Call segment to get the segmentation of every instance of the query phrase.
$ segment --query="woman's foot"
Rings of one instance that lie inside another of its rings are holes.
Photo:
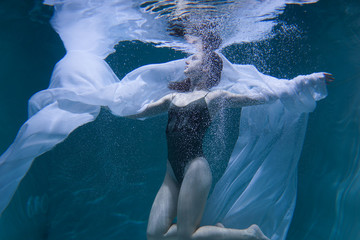
[[[250,235],[253,238],[251,239],[258,240],[271,240],[265,236],[261,230],[258,225],[254,224],[255,225],[251,225],[247,230]]]
[[[223,228],[225,228],[225,226],[221,223],[220,222],[215,225],[215,226]]]

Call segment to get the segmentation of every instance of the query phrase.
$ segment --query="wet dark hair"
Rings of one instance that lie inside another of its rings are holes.
[[[191,79],[187,78],[182,81],[178,82],[171,82],[168,84],[168,88],[172,90],[175,90],[179,92],[186,92],[190,91],[190,84],[191,86],[190,80]]]
[[[209,89],[219,84],[221,78],[221,74],[223,69],[223,62],[221,58],[218,54],[214,52],[210,52],[210,53],[206,55],[204,60],[206,65],[209,69],[206,72],[208,76],[207,80],[205,83],[207,88]]]
[[[223,67],[223,62],[220,56],[216,53],[212,51],[204,56],[203,63],[205,70],[207,70],[203,73],[206,74],[206,81],[202,84],[201,88],[202,87],[209,89],[219,84],[221,78],[221,74]],[[187,78],[182,81],[178,82],[171,82],[168,84],[168,88],[172,90],[175,90],[181,92],[188,92],[190,91],[191,83],[189,78]]]
[[[214,33],[210,32],[203,34],[200,37],[202,41],[202,45],[203,51],[205,51],[210,52],[215,50],[219,48],[222,43],[222,40],[220,36]]]

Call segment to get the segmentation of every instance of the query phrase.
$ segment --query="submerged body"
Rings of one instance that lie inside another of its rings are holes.
[[[188,78],[179,83],[170,84],[169,87],[186,93],[169,94],[153,103],[149,104],[143,112],[128,117],[134,118],[151,116],[164,112],[168,112],[167,136],[168,154],[167,172],[163,183],[156,197],[150,214],[147,233],[149,240],[164,239],[268,239],[262,232],[259,227],[249,220],[245,229],[239,229],[225,228],[223,224],[219,223],[214,226],[200,226],[212,182],[212,174],[208,163],[203,154],[202,145],[204,136],[214,117],[221,109],[230,108],[237,108],[240,112],[242,107],[272,103],[288,92],[292,88],[283,88],[278,94],[271,91],[261,91],[247,95],[235,94],[228,91],[220,90],[210,91],[211,87],[219,84],[222,67],[222,61],[215,52],[207,52],[204,57],[201,53],[193,56],[187,63],[184,73]],[[331,81],[332,75],[322,73],[312,80],[308,80],[301,76],[294,85],[301,85],[306,81],[313,82]],[[177,223],[173,225],[173,220],[177,217]]]
[[[252,96],[243,96],[220,90],[216,91],[210,91],[211,87],[219,84],[223,65],[221,57],[213,51],[209,52],[203,51],[193,56],[186,64],[184,72],[187,78],[181,82],[170,83],[169,88],[183,93],[169,94],[149,105],[143,112],[127,117],[134,118],[144,117],[158,114],[162,112],[168,112],[168,122],[166,130],[168,149],[168,160],[166,176],[153,204],[149,219],[147,234],[149,240],[162,239],[211,239],[256,239],[263,240],[268,239],[262,232],[258,226],[249,224],[245,230],[225,228],[220,222],[215,226],[200,226],[212,182],[212,174],[208,163],[203,154],[202,144],[204,136],[214,117],[221,109],[231,107],[240,108],[244,106],[254,105],[263,103],[267,100],[275,99],[275,94]],[[173,224],[174,218],[177,218],[177,223]]]
[[[203,153],[202,145],[205,134],[212,120],[221,108],[232,107],[236,102],[231,94],[225,91],[215,91],[195,90],[187,93],[170,94],[156,102],[146,109],[150,109],[159,104],[163,110],[168,111],[168,122],[166,130],[168,149],[168,161],[166,175],[163,183],[155,199],[149,219],[148,228],[148,239],[250,239],[267,239],[263,234],[257,225],[253,225],[249,224],[249,228],[243,230],[226,228],[220,223],[215,226],[207,226],[199,227],[212,183],[212,174],[208,163]],[[263,98],[253,99],[244,98],[245,102],[254,104],[262,102]],[[173,224],[174,217],[177,217],[177,223]]]

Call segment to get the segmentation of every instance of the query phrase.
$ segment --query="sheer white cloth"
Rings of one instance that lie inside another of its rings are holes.
[[[97,4],[97,1],[86,1],[74,0],[72,4],[67,1],[57,1],[55,18],[52,23],[62,38],[68,52],[54,69],[49,88],[34,95],[29,102],[29,119],[21,128],[14,142],[0,158],[0,213],[4,210],[10,201],[20,181],[25,175],[36,157],[48,151],[67,137],[74,129],[95,119],[99,113],[101,106],[106,106],[116,115],[123,116],[139,112],[152,102],[171,92],[167,87],[169,81],[183,80],[184,59],[161,64],[143,66],[131,72],[120,81],[103,59],[112,51],[113,44],[118,41],[118,37],[109,38],[110,21],[107,15],[81,11],[83,4]],[[313,111],[317,101],[326,96],[326,88],[321,73],[298,77],[292,80],[281,80],[259,73],[254,66],[230,64],[223,56],[224,64],[221,83],[213,89],[224,89],[235,93],[247,95],[266,95],[270,93],[278,95],[278,100],[269,104],[243,108],[241,119],[240,134],[226,171],[215,187],[209,199],[204,215],[203,224],[214,224],[221,221],[226,227],[243,228],[255,223],[259,225],[266,235],[273,239],[284,239],[293,214],[296,196],[296,169],[304,137],[307,120],[307,113]],[[124,4],[131,1],[119,1]],[[79,20],[78,13],[82,14]],[[98,27],[103,23],[103,28]]]

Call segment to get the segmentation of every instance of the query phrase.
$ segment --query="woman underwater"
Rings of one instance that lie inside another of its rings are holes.
[[[113,46],[120,41],[136,39],[141,40],[157,39],[160,27],[133,7],[134,1],[115,1],[121,9],[114,7],[113,1],[87,1],[57,0],[47,0],[46,3],[55,6],[55,13],[51,24],[60,35],[68,54],[55,66],[49,88],[34,95],[29,102],[29,119],[23,126],[11,147],[0,158],[0,211],[4,210],[10,201],[20,181],[26,174],[35,158],[48,151],[66,139],[69,134],[80,126],[95,120],[102,106],[108,106],[114,115],[125,116],[134,114],[154,100],[163,99],[163,103],[157,106],[153,104],[142,114],[149,116],[178,107],[197,105],[207,108],[206,118],[200,127],[202,132],[206,130],[218,108],[209,103],[217,102],[226,105],[226,97],[232,98],[237,94],[256,97],[257,89],[262,93],[263,103],[271,102],[271,96],[281,100],[274,103],[245,107],[241,111],[240,135],[227,169],[208,198],[204,213],[183,212],[199,219],[182,221],[179,205],[182,191],[186,185],[193,161],[187,159],[179,161],[187,166],[171,166],[175,176],[184,171],[185,175],[180,188],[178,180],[170,179],[175,188],[160,188],[167,190],[171,189],[175,194],[174,201],[168,201],[161,196],[161,190],[155,202],[162,209],[161,201],[173,204],[172,216],[157,215],[162,211],[154,209],[149,222],[149,235],[161,236],[166,233],[182,232],[171,225],[173,218],[177,215],[178,224],[192,224],[186,230],[185,235],[194,230],[198,233],[215,231],[217,234],[224,230],[214,227],[204,227],[197,229],[202,217],[202,226],[213,226],[219,222],[227,227],[235,229],[245,229],[255,222],[270,239],[284,239],[294,210],[296,195],[296,166],[301,148],[306,125],[306,113],[313,111],[317,101],[325,97],[327,91],[312,91],[325,75],[319,73],[306,79],[302,77],[289,81],[285,81],[261,74],[253,66],[232,64],[222,56],[223,68],[221,83],[214,82],[207,86],[203,83],[216,78],[203,79],[205,73],[213,74],[217,72],[205,69],[213,64],[206,58],[211,55],[203,54],[194,77],[187,80],[191,87],[183,93],[171,94],[172,90],[167,87],[169,81],[179,81],[183,79],[184,60],[144,66],[131,72],[120,81],[104,60],[113,50]],[[227,16],[238,16],[233,20],[240,19],[238,13],[247,13],[246,8],[253,9],[255,4],[262,10],[271,3],[270,12],[284,5],[284,1],[273,0],[242,4],[238,12]],[[201,148],[202,136],[195,134],[195,144],[189,148],[193,158],[202,156]],[[207,167],[207,162],[202,158],[193,167],[202,164],[200,168],[207,180],[207,185],[202,188],[205,193],[211,179]],[[181,148],[171,146],[177,138],[169,123],[170,136],[169,143],[170,152]],[[207,198],[203,192],[203,200],[199,204],[198,199],[185,207],[195,207],[200,210]],[[242,32],[227,23],[238,21],[226,21],[219,28],[229,29],[233,32]],[[174,153],[168,159],[174,164],[178,163],[176,157],[180,155]],[[197,182],[189,190],[195,194],[200,194],[192,189],[201,185]],[[250,30],[263,29],[241,24],[241,28],[247,26]],[[168,41],[167,36],[160,36],[161,40]],[[282,87],[290,89],[287,95]],[[235,36],[239,42],[245,39]],[[264,11],[254,11],[257,15]],[[162,229],[150,228],[154,225]],[[204,175],[197,174],[193,177],[200,177]],[[277,95],[271,95],[272,89]],[[228,40],[227,45],[234,43]],[[199,69],[205,70],[200,74]],[[161,98],[169,94],[168,98]],[[195,64],[190,62],[189,67]]]
[[[216,53],[203,47],[202,51],[194,55],[187,61],[184,72],[186,79],[181,82],[170,82],[169,88],[178,92],[169,94],[148,105],[143,112],[127,117],[134,118],[140,118],[168,112],[168,120],[166,132],[168,151],[167,169],[164,181],[154,201],[149,218],[147,233],[148,239],[268,239],[255,223],[245,230],[225,228],[220,222],[215,226],[203,226],[199,228],[212,182],[212,174],[208,163],[203,154],[202,144],[205,133],[217,113],[224,108],[236,108],[240,111],[242,107],[270,103],[278,99],[275,94],[241,95],[222,90],[211,91],[211,88],[219,84],[223,67],[223,62],[220,56]],[[332,81],[332,75],[325,73],[319,80]],[[172,223],[177,216],[177,224]]]

